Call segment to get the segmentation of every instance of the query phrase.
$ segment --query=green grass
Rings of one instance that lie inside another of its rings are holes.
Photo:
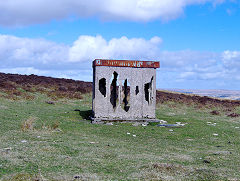
[[[165,128],[153,126],[134,126],[130,123],[116,123],[112,126],[91,124],[88,118],[91,112],[91,95],[85,95],[83,100],[71,100],[63,99],[55,101],[54,105],[45,103],[51,99],[42,94],[35,94],[35,99],[14,101],[0,97],[0,180],[32,180],[36,179],[63,180],[73,180],[75,176],[81,180],[194,180],[240,180],[240,164],[239,160],[240,152],[240,128],[240,118],[228,118],[224,113],[218,116],[213,116],[210,109],[199,109],[189,106],[175,104],[171,103],[158,105],[156,113],[158,119],[162,119],[171,123],[182,122],[187,124],[181,128]],[[209,126],[207,122],[217,123]],[[238,107],[235,112],[240,112]],[[81,111],[73,111],[77,108]],[[30,127],[25,126],[31,123]]]

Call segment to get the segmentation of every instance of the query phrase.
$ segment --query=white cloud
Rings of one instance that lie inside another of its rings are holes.
[[[216,66],[220,57],[219,53],[211,52],[203,52],[188,50],[184,50],[182,51],[177,51],[173,52],[167,51],[161,51],[159,54],[160,59],[161,57],[163,67],[169,67],[174,68],[178,70],[185,70],[188,72],[196,71],[201,72],[208,71],[208,69],[212,66]]]
[[[222,54],[222,60],[224,68],[228,75],[233,75],[235,76],[230,76],[231,78],[235,78],[235,77],[240,75],[240,51],[224,51]]]
[[[59,64],[62,62],[66,61],[68,58],[68,47],[64,45],[58,44],[42,39],[38,39],[20,38],[13,36],[4,35],[0,35],[0,58],[2,65],[0,65],[1,67],[3,66],[22,65],[20,66],[31,65],[46,65]]]
[[[160,37],[154,37],[149,40],[147,40],[140,38],[135,38],[129,39],[126,37],[122,37],[118,39],[114,38],[107,42],[103,37],[99,36],[94,37],[90,36],[80,36],[74,43],[70,50],[70,61],[75,62],[92,60],[98,58],[104,58],[111,59],[109,58],[118,59],[142,59],[142,58],[146,59],[156,57],[159,49],[158,46],[162,41]]]
[[[127,37],[115,38],[108,41],[101,36],[81,36],[74,42],[72,46],[67,46],[63,44],[59,44],[42,39],[36,39],[22,38],[6,35],[0,35],[0,71],[7,72],[25,74],[50,75],[58,77],[60,76],[68,78],[87,78],[88,81],[92,74],[80,73],[79,71],[91,71],[91,63],[94,59],[99,58],[129,59],[149,59],[157,57],[160,45],[162,41],[160,37],[154,37],[149,40],[141,38],[136,38],[128,39]]]
[[[36,69],[32,67],[14,67],[10,68],[11,67],[7,68],[0,68],[0,72],[8,73],[19,74],[25,74],[29,75],[31,74],[40,75],[47,75],[48,72],[44,70],[41,71],[41,70]]]
[[[228,61],[229,60],[236,59],[240,59],[240,52],[238,51],[224,51],[222,55],[224,60]]]
[[[13,68],[0,68],[0,72],[7,73],[17,74],[21,74],[28,75],[33,74],[41,76],[49,76],[57,78],[67,78],[77,80],[92,81],[92,71],[91,69],[83,70],[77,70],[73,69],[63,70],[60,71],[55,69],[47,70],[43,70],[31,67],[15,67]]]
[[[160,47],[162,41],[160,37],[154,37],[148,40],[141,38],[132,38],[130,39],[126,37],[114,38],[108,41],[101,36],[81,36],[70,46],[56,43],[42,39],[36,39],[22,38],[6,35],[0,35],[0,71],[5,72],[28,74],[33,74],[86,80],[91,81],[92,72],[91,63],[95,58],[131,59],[146,60],[157,60],[161,62],[161,67],[158,71],[158,87],[177,87],[182,88],[193,87],[217,88],[227,88],[231,86],[240,89],[240,85],[234,85],[239,81],[240,69],[240,51],[225,51],[221,53],[211,52],[203,52],[187,50],[171,52],[167,51],[161,51]]]
[[[42,67],[49,66],[55,66],[57,67],[62,64],[71,63],[87,62],[91,61],[97,58],[108,58],[131,59],[147,59],[157,57],[160,45],[162,41],[160,37],[154,37],[148,40],[141,38],[136,38],[128,39],[127,37],[115,38],[108,41],[101,36],[81,36],[74,42],[72,46],[67,46],[63,44],[59,44],[49,41],[42,39],[37,39],[21,38],[13,36],[5,35],[0,35],[0,59],[2,63],[0,67],[10,65],[20,65],[26,67],[38,66]]]
[[[184,72],[180,74],[179,78],[183,79],[188,77],[192,77],[197,73],[193,72]]]
[[[118,20],[141,21],[149,21],[158,19],[165,20],[169,20],[174,19],[183,14],[185,7],[190,5],[208,3],[213,3],[213,5],[224,2],[224,0],[100,0],[53,0],[50,1],[46,0],[8,0],[6,1],[1,1],[0,6],[0,24],[6,26],[26,25],[31,24],[42,23],[50,21],[54,19],[62,19],[71,16],[84,17],[97,16],[101,19],[106,20]]]

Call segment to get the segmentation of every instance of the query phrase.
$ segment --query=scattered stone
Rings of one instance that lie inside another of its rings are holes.
[[[23,143],[24,143],[28,142],[25,140],[20,141]]]
[[[177,125],[181,126],[185,126],[187,123],[176,122]]]
[[[37,136],[37,138],[40,138],[42,136]]]
[[[77,175],[78,176],[74,176],[74,179],[80,179],[81,177]]]
[[[90,142],[90,144],[95,144],[97,142]]]
[[[130,135],[129,131],[127,134],[128,135]]]
[[[135,123],[131,125],[136,127],[140,125],[142,123],[135,122],[137,123]]]
[[[164,120],[160,120],[159,122],[163,124],[166,124],[168,122]]]
[[[216,126],[217,123],[207,122],[207,125],[212,126]]]
[[[109,122],[109,123],[104,124],[106,125],[113,125],[113,123]]]
[[[54,105],[55,103],[52,101],[45,101],[45,103]]]
[[[6,148],[3,149],[9,151],[13,149],[10,147]]]
[[[234,128],[239,129],[239,127],[236,127]]]
[[[156,126],[161,127],[181,127],[185,125],[186,124],[159,124]]]
[[[12,149],[11,147],[8,148],[4,148],[4,150],[8,155],[9,151],[13,150]]]
[[[143,127],[146,127],[147,125],[147,123],[142,124]]]
[[[136,137],[136,135],[133,135],[133,137]]]
[[[208,160],[203,160],[203,164],[204,163],[210,164],[211,162]]]
[[[214,133],[213,136],[218,136],[218,134],[216,133]]]
[[[53,130],[56,132],[61,132],[63,131],[59,128]]]
[[[168,131],[173,132],[173,130],[171,129]]]
[[[215,110],[210,112],[212,115],[220,115],[220,112]]]

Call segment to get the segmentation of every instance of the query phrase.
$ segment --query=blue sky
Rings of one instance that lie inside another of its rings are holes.
[[[157,72],[157,88],[220,89],[229,89],[240,90],[240,50],[239,46],[240,38],[240,2],[236,0],[136,0],[129,1],[125,0],[104,0],[100,1],[94,0],[85,1],[81,0],[54,0],[50,3],[46,0],[20,0],[10,0],[6,2],[0,2],[0,71],[8,73],[33,74],[77,79],[91,81],[92,77],[91,61],[97,58],[154,60],[161,61],[161,67]]]

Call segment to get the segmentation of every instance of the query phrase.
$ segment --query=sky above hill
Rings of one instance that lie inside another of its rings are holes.
[[[240,1],[236,0],[100,0],[54,0],[50,1],[44,0],[9,0],[0,2],[0,72],[26,74],[32,74],[76,79],[88,81],[92,81],[92,73],[91,62],[96,58],[147,60],[156,60],[161,62],[161,68],[157,70],[157,88],[226,89],[240,90]]]

